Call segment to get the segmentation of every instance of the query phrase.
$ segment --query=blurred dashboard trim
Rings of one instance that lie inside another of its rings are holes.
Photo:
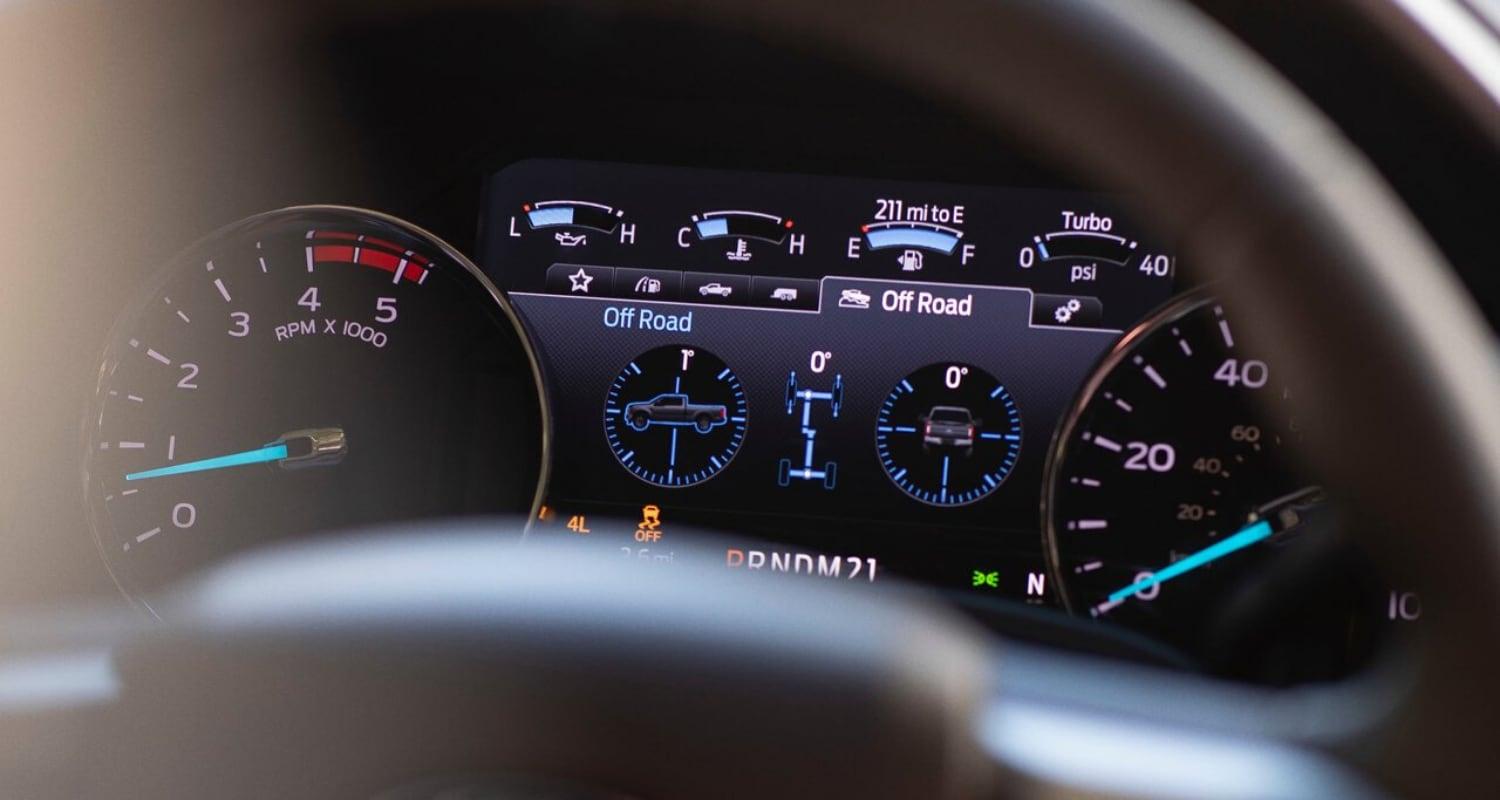
[[[1475,121],[1490,136],[1500,138],[1500,36],[1496,26],[1500,21],[1500,6],[1488,6],[1460,0],[1350,0],[1358,9],[1412,59],[1426,66],[1433,80],[1459,101],[1458,107],[1469,109]]]

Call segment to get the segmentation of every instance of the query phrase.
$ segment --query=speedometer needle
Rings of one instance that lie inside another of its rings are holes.
[[[285,468],[295,468],[337,463],[347,451],[347,445],[342,428],[324,428],[289,432],[270,444],[250,450],[125,474],[125,481],[134,481],[222,469],[261,463],[278,462]]]
[[[1261,519],[1242,528],[1233,534],[1208,547],[1176,561],[1164,568],[1110,594],[1108,598],[1110,603],[1118,603],[1133,594],[1163,583],[1270,537],[1274,533],[1269,520]]]

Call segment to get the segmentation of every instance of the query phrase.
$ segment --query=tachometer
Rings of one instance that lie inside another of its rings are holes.
[[[1295,428],[1273,367],[1237,339],[1230,318],[1213,300],[1191,298],[1174,304],[1127,335],[1107,357],[1064,422],[1049,460],[1044,525],[1049,559],[1066,605],[1075,613],[1105,618],[1181,641],[1194,638],[1224,591],[1295,532],[1322,495],[1299,476],[1286,453]]]
[[[175,260],[139,307],[119,320],[104,358],[88,432],[85,479],[97,541],[111,571],[126,591],[145,604],[164,583],[237,550],[275,539],[320,531],[428,516],[531,511],[541,470],[542,426],[536,371],[507,307],[471,263],[432,236],[389,217],[348,208],[295,208],[258,216],[214,233]]]

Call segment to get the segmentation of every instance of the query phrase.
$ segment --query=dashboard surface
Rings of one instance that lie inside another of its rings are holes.
[[[475,515],[527,514],[525,535],[669,568],[681,558],[703,559],[701,530],[719,536],[717,569],[859,583],[916,582],[989,626],[1069,647],[1282,684],[1339,676],[1364,664],[1390,623],[1414,618],[1415,596],[1385,589],[1339,532],[1337,512],[1297,464],[1296,393],[1235,332],[1235,322],[1208,289],[1181,284],[1172,247],[1132,219],[1127,199],[1072,189],[991,186],[539,158],[510,163],[482,179],[475,262],[436,235],[395,217],[351,207],[297,207],[261,214],[214,231],[171,260],[110,333],[85,431],[85,490],[98,549],[117,584],[149,614],[178,582],[245,549],[372,526]]]
[[[0,313],[6,458],[0,470],[0,610],[18,621],[7,629],[0,702],[10,712],[18,674],[53,695],[0,719],[19,745],[0,773],[142,795],[204,794],[127,786],[220,785],[232,794],[316,774],[399,784],[425,758],[534,767],[538,754],[632,796],[839,794],[862,779],[869,795],[928,796],[886,776],[988,768],[1016,792],[1126,776],[1143,794],[1342,795],[1341,768],[1412,793],[1477,783],[1484,770],[1492,618],[1494,429],[1486,421],[1498,315],[1487,221],[1498,159],[1466,76],[1436,69],[1427,36],[1373,13],[1417,4],[1105,3],[879,3],[851,27],[835,7],[717,2],[701,20],[672,4],[114,4],[16,7],[15,77],[0,94],[19,109],[0,141],[27,155],[0,166],[0,182],[19,199],[0,219],[13,251]],[[702,782],[679,794],[647,790],[680,778]],[[664,745],[692,756],[662,770]]]
[[[442,433],[415,423],[395,450],[414,463],[405,498],[366,487],[362,513],[286,501],[284,533],[321,533],[381,522],[497,512],[530,515],[529,535],[574,539],[653,561],[673,558],[673,532],[701,528],[728,534],[724,567],[858,580],[911,579],[936,589],[997,627],[1014,629],[1013,606],[1032,608],[1068,631],[1062,639],[1146,632],[1128,647],[1196,667],[1235,672],[1208,628],[1095,623],[1067,589],[1097,558],[1070,559],[1057,548],[1069,523],[1091,525],[1104,515],[1062,512],[1045,502],[1069,476],[1067,430],[1087,409],[1125,346],[1149,339],[1148,321],[1213,293],[1179,273],[1175,243],[1154,237],[1125,196],[1096,194],[1017,147],[994,147],[959,115],[846,73],[838,62],[793,52],[751,75],[732,68],[764,43],[718,31],[631,60],[619,58],[647,27],[593,28],[568,15],[447,14],[417,21],[355,15],[311,35],[324,90],[349,100],[365,171],[329,161],[181,209],[159,235],[107,253],[121,268],[102,273],[67,357],[81,399],[101,388],[99,350],[129,346],[127,330],[150,302],[167,318],[206,312],[163,302],[185,244],[250,215],[315,201],[357,205],[351,225],[380,216],[417,237],[415,250],[480,279],[455,294],[479,303],[504,353],[462,381],[431,382],[453,333],[424,333],[432,345],[357,371],[341,353],[245,366],[219,405],[245,402],[292,374],[309,390],[325,369],[361,387],[380,386],[381,408],[432,400]],[[1192,430],[1192,402],[1161,412],[1162,435],[1120,437],[1119,470],[1145,445],[1137,505],[1155,515],[1130,533],[1146,545],[1116,553],[1103,595],[1150,593],[1140,577],[1196,555],[1319,485],[1292,466],[1266,466],[1266,491],[1200,503],[1219,489],[1191,482],[1253,442],[1203,443],[1268,417],[1258,403],[1214,405],[1225,430]],[[1194,582],[1214,583],[1246,561],[1254,641],[1288,620],[1286,606],[1317,597],[1319,625],[1292,649],[1346,652],[1312,674],[1344,673],[1361,662],[1382,629],[1420,616],[1416,594],[1369,579],[1340,543],[1289,572],[1238,550],[1162,588],[1202,607]],[[98,543],[171,549],[169,534],[216,519],[184,493],[115,531],[94,507],[82,512]],[[294,413],[229,439],[204,420],[198,461],[290,445],[284,434],[342,428],[320,414],[304,423]],[[279,538],[267,533],[176,551],[129,593],[137,598],[233,551]],[[212,312],[254,316],[251,339],[330,312],[299,306],[308,284],[262,298],[269,317],[233,304]],[[117,470],[116,480],[183,462],[190,447],[167,414],[148,420],[150,460]],[[383,112],[383,98],[424,93],[439,110],[469,105],[474,125],[446,128]],[[396,67],[369,54],[398,27],[407,41],[448,48],[455,61]],[[502,87],[476,79],[504,60],[478,44],[499,36],[514,60],[569,64]],[[374,337],[385,315],[382,289],[349,285],[360,301],[339,312]],[[336,469],[352,470],[379,435],[350,436],[347,460],[299,476],[345,498]],[[614,58],[629,92],[570,102]],[[1300,586],[1270,613],[1258,606],[1256,586]],[[1296,393],[1260,376],[1248,353],[1228,378]],[[99,565],[65,553],[77,586],[95,586]],[[605,116],[621,121],[621,136],[599,138],[589,124]],[[1323,513],[1298,516],[1297,530],[1339,527]],[[244,507],[253,493],[216,486],[228,508]],[[1265,550],[1313,537],[1276,530]],[[522,444],[505,439],[517,422],[535,434]],[[5,591],[38,598],[21,574]],[[569,40],[524,34],[525,30],[568,29]],[[499,452],[520,456],[504,469],[484,463]],[[1192,379],[1238,391],[1211,370]],[[194,284],[209,304],[220,302],[211,281]],[[371,471],[373,486],[394,487],[399,479]],[[102,439],[143,444],[148,437],[122,433]],[[54,411],[69,429],[78,423],[72,408]],[[207,487],[229,473],[193,477]],[[577,63],[558,58],[586,44]],[[1186,384],[1156,364],[1173,388]],[[99,457],[95,438],[80,461]]]

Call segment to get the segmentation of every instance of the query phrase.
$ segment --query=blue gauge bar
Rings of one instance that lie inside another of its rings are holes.
[[[931,251],[951,255],[957,247],[964,233],[956,229],[930,223],[906,222],[870,223],[862,227],[870,249],[875,250],[898,247]]]
[[[624,212],[605,205],[585,201],[567,200],[556,200],[524,204],[523,210],[532,229],[556,227],[574,227],[591,229],[607,233],[613,233]]]
[[[1112,234],[1081,231],[1057,231],[1033,237],[1038,253],[1043,261],[1075,259],[1089,259],[1124,265],[1133,255],[1138,243]]]
[[[724,210],[707,212],[693,217],[695,229],[700,240],[730,237],[758,239],[777,244],[784,241],[789,230],[793,225],[792,221],[779,216],[754,211]]]

